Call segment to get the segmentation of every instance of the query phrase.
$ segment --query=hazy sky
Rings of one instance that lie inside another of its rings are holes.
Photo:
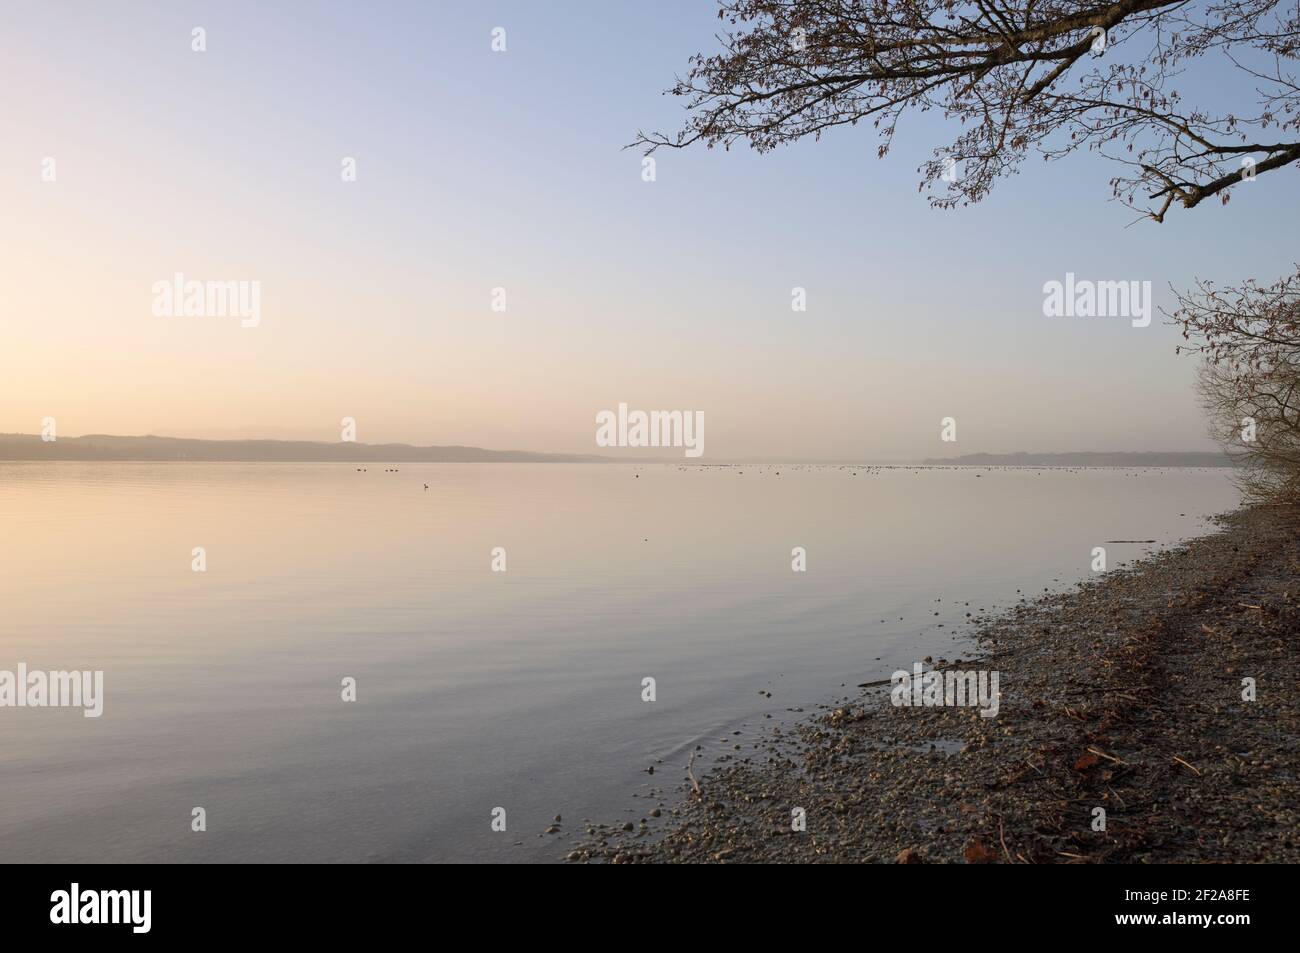
[[[704,411],[707,456],[902,458],[978,451],[1209,448],[1190,386],[1194,366],[1159,315],[1147,329],[1116,318],[1044,318],[1042,284],[1074,271],[1080,278],[1151,280],[1158,306],[1197,275],[1225,282],[1279,276],[1292,267],[1300,198],[1290,169],[1235,189],[1230,206],[1209,205],[1154,226],[1108,199],[1112,167],[1087,155],[1048,165],[1035,158],[979,207],[933,212],[917,192],[916,165],[940,139],[938,116],[904,119],[892,155],[879,162],[870,129],[847,129],[761,157],[744,150],[659,152],[656,182],[642,181],[640,152],[620,148],[641,128],[676,129],[680,101],[660,95],[693,52],[714,49],[714,5],[695,3],[110,3],[6,4],[0,45],[0,431],[39,432],[42,417],[55,416],[60,434],[111,433],[339,439],[341,417],[355,417],[358,440],[594,452],[595,413],[618,407]],[[261,325],[241,328],[238,317],[155,317],[152,286],[179,271],[188,278],[260,282]],[[940,417],[958,419],[958,442],[939,443]],[[807,288],[807,312],[791,311],[792,287]],[[341,181],[342,157],[356,157],[357,182]],[[207,52],[191,51],[191,28],[206,29]],[[489,49],[495,26],[506,28],[507,52]],[[506,312],[490,310],[492,288],[506,288]],[[55,158],[56,181],[42,181],[44,158]]]

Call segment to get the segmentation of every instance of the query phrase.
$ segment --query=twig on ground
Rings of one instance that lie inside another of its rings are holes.
[[[700,786],[693,772],[693,762],[696,754],[693,750],[688,760],[687,771],[695,795],[698,799],[702,796]]]
[[[1094,746],[1089,746],[1086,750],[1098,756],[1106,759],[1120,765],[1127,765],[1128,763],[1117,757],[1107,753]]]

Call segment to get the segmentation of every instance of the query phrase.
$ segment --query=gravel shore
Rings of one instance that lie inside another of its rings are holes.
[[[868,686],[826,714],[771,736],[750,763],[731,764],[685,785],[657,828],[622,829],[594,824],[568,857],[575,862],[1300,862],[1300,647],[1300,515],[1293,508],[1257,507],[1224,517],[1220,531],[1127,568],[1112,570],[1066,594],[1047,597],[982,625],[964,658],[938,667],[998,671],[1001,696],[996,717],[982,717],[976,707],[907,707],[892,705],[890,684]],[[1256,699],[1243,700],[1246,678],[1254,679]],[[800,808],[807,829],[796,830]]]

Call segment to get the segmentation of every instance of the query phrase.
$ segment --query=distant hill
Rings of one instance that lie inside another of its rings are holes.
[[[1104,452],[1030,453],[1022,451],[1008,454],[995,454],[979,453],[950,458],[930,458],[923,461],[925,465],[983,466],[1116,467],[1230,467],[1234,465],[1230,458],[1222,452]]]
[[[116,461],[267,462],[609,462],[609,458],[600,456],[489,450],[475,447],[435,446],[420,447],[403,444],[330,443],[306,441],[265,440],[208,440],[151,436],[86,435],[78,437],[61,437],[48,443],[35,434],[0,434],[0,461],[45,461],[49,460]]]

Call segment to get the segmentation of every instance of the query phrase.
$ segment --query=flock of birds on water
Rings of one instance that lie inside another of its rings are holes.
[[[902,470],[917,474],[929,471],[958,471],[981,470],[985,472],[973,474],[980,479],[984,473],[1030,470],[1040,477],[1043,470],[1072,474],[1095,470],[1127,470],[1126,476],[1138,477],[1152,470],[1163,473],[1171,469],[1198,472],[1217,468],[1197,467],[1125,467],[1045,466],[983,466],[886,464],[880,465],[824,464],[696,464],[675,466],[678,472],[717,470],[736,470],[739,475],[744,475],[746,465],[760,476],[765,472],[773,472],[777,476],[782,474],[781,466],[797,472],[848,471],[852,477],[861,474],[876,475],[885,471]],[[400,472],[399,468],[385,468],[383,472],[390,473]],[[634,465],[633,470],[644,470],[647,465]],[[357,467],[356,472],[368,472],[368,468]],[[423,483],[424,489],[429,490],[429,484]],[[640,474],[634,473],[636,479]]]
[[[902,470],[917,474],[928,471],[959,471],[982,470],[973,474],[975,478],[982,478],[983,474],[1003,471],[1036,471],[1034,476],[1042,476],[1042,470],[1073,474],[1094,470],[1127,470],[1124,476],[1139,477],[1152,470],[1163,473],[1170,469],[1197,472],[1215,468],[1197,467],[1105,467],[1028,465],[1030,466],[987,466],[883,464],[878,465],[823,464],[697,464],[675,466],[678,472],[717,470],[734,470],[740,475],[744,475],[746,465],[760,476],[769,471],[780,477],[782,468],[799,472],[848,471],[850,475],[877,475],[885,471]],[[390,473],[400,472],[399,468],[385,468],[383,472]],[[647,464],[633,466],[633,471],[646,469]],[[357,467],[356,472],[368,472],[368,468]],[[431,485],[423,482],[423,490],[428,491]],[[634,478],[639,479],[640,473],[634,472]]]

